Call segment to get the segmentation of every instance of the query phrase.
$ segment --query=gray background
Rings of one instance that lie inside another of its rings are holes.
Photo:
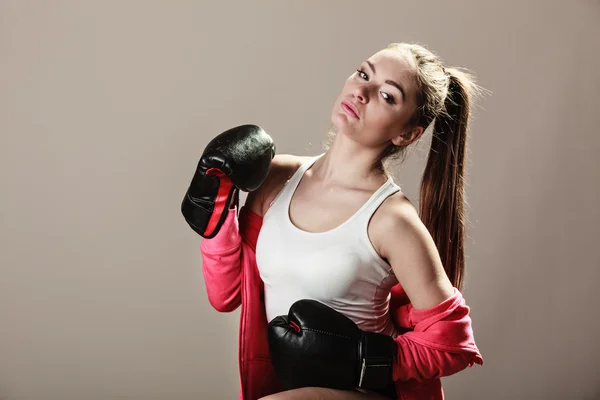
[[[465,297],[471,307],[476,340],[486,362],[443,380],[447,399],[592,399],[600,393],[598,365],[600,329],[598,305],[600,205],[600,111],[600,3],[596,1],[213,1],[0,1],[0,398],[4,400],[189,399],[235,399],[238,392],[237,345],[239,311],[221,315],[209,307],[201,273],[200,239],[185,223],[178,208],[204,146],[214,135],[241,123],[261,124],[276,140],[279,152],[313,156],[321,151],[334,100],[348,75],[365,59],[393,40],[425,44],[451,65],[465,66],[477,74],[479,83],[490,92],[474,111],[468,168],[469,237]],[[427,139],[394,174],[410,198],[417,199]]]

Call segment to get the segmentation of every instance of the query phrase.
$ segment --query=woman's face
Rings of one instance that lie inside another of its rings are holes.
[[[343,134],[368,147],[386,147],[390,141],[397,145],[405,144],[401,134],[406,133],[406,124],[410,119],[416,109],[416,100],[417,86],[416,73],[406,53],[386,49],[378,52],[362,63],[356,72],[347,79],[341,92],[335,102],[332,112],[331,120],[339,135]]]

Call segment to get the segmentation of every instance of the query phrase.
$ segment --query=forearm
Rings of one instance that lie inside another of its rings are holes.
[[[411,379],[418,381],[422,381],[434,379],[452,375],[465,369],[473,364],[477,356],[469,352],[453,352],[436,350],[411,340],[410,334],[399,336],[396,340],[398,346],[393,373],[393,381],[407,381]]]
[[[241,304],[241,261],[242,243],[237,215],[237,208],[229,210],[226,219],[219,232],[214,238],[209,239],[203,238],[200,247],[202,258],[202,269],[209,301],[216,310],[223,312],[229,312],[234,310]]]
[[[413,330],[395,338],[397,348],[393,373],[394,379],[404,381],[411,379],[415,379],[419,381],[438,378],[454,374],[476,363],[482,364],[483,360],[475,344],[468,307],[459,291],[455,289],[453,296],[434,307],[424,310],[415,310],[410,306],[401,309],[402,315],[397,314],[397,321],[403,321],[402,325],[412,328]]]
[[[218,135],[206,145],[181,204],[181,212],[191,229],[203,238],[200,247],[203,261],[202,267],[209,300],[213,307],[220,311],[232,311],[240,305],[243,255],[242,242],[237,215],[237,206],[239,191],[250,192],[257,190],[266,178],[275,152],[275,146],[271,137],[261,128],[255,125],[248,124],[235,127]]]

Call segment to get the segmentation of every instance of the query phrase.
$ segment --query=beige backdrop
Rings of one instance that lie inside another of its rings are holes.
[[[474,331],[486,363],[443,380],[448,399],[592,399],[599,395],[600,322],[596,289],[600,280],[600,137],[600,3],[596,1],[322,1],[0,1],[0,226],[0,400],[200,399],[234,399],[238,391],[237,343],[239,311],[221,315],[209,307],[201,274],[200,239],[185,223],[178,208],[204,146],[215,135],[239,123],[258,123],[273,135],[280,153],[319,154],[333,103],[346,78],[364,59],[393,40],[424,43],[451,64],[466,66],[477,74],[480,84],[493,93],[481,102],[472,125],[468,183],[469,219],[468,272],[464,294],[472,309]],[[397,181],[411,198],[416,199],[425,154],[423,146],[398,170]]]

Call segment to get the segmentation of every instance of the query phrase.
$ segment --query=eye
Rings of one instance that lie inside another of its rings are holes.
[[[385,92],[381,92],[382,96],[386,102],[390,104],[394,104],[395,102],[394,97],[391,95]]]
[[[359,76],[365,80],[369,81],[368,80],[368,76],[363,70],[359,69],[357,69],[357,72]]]

